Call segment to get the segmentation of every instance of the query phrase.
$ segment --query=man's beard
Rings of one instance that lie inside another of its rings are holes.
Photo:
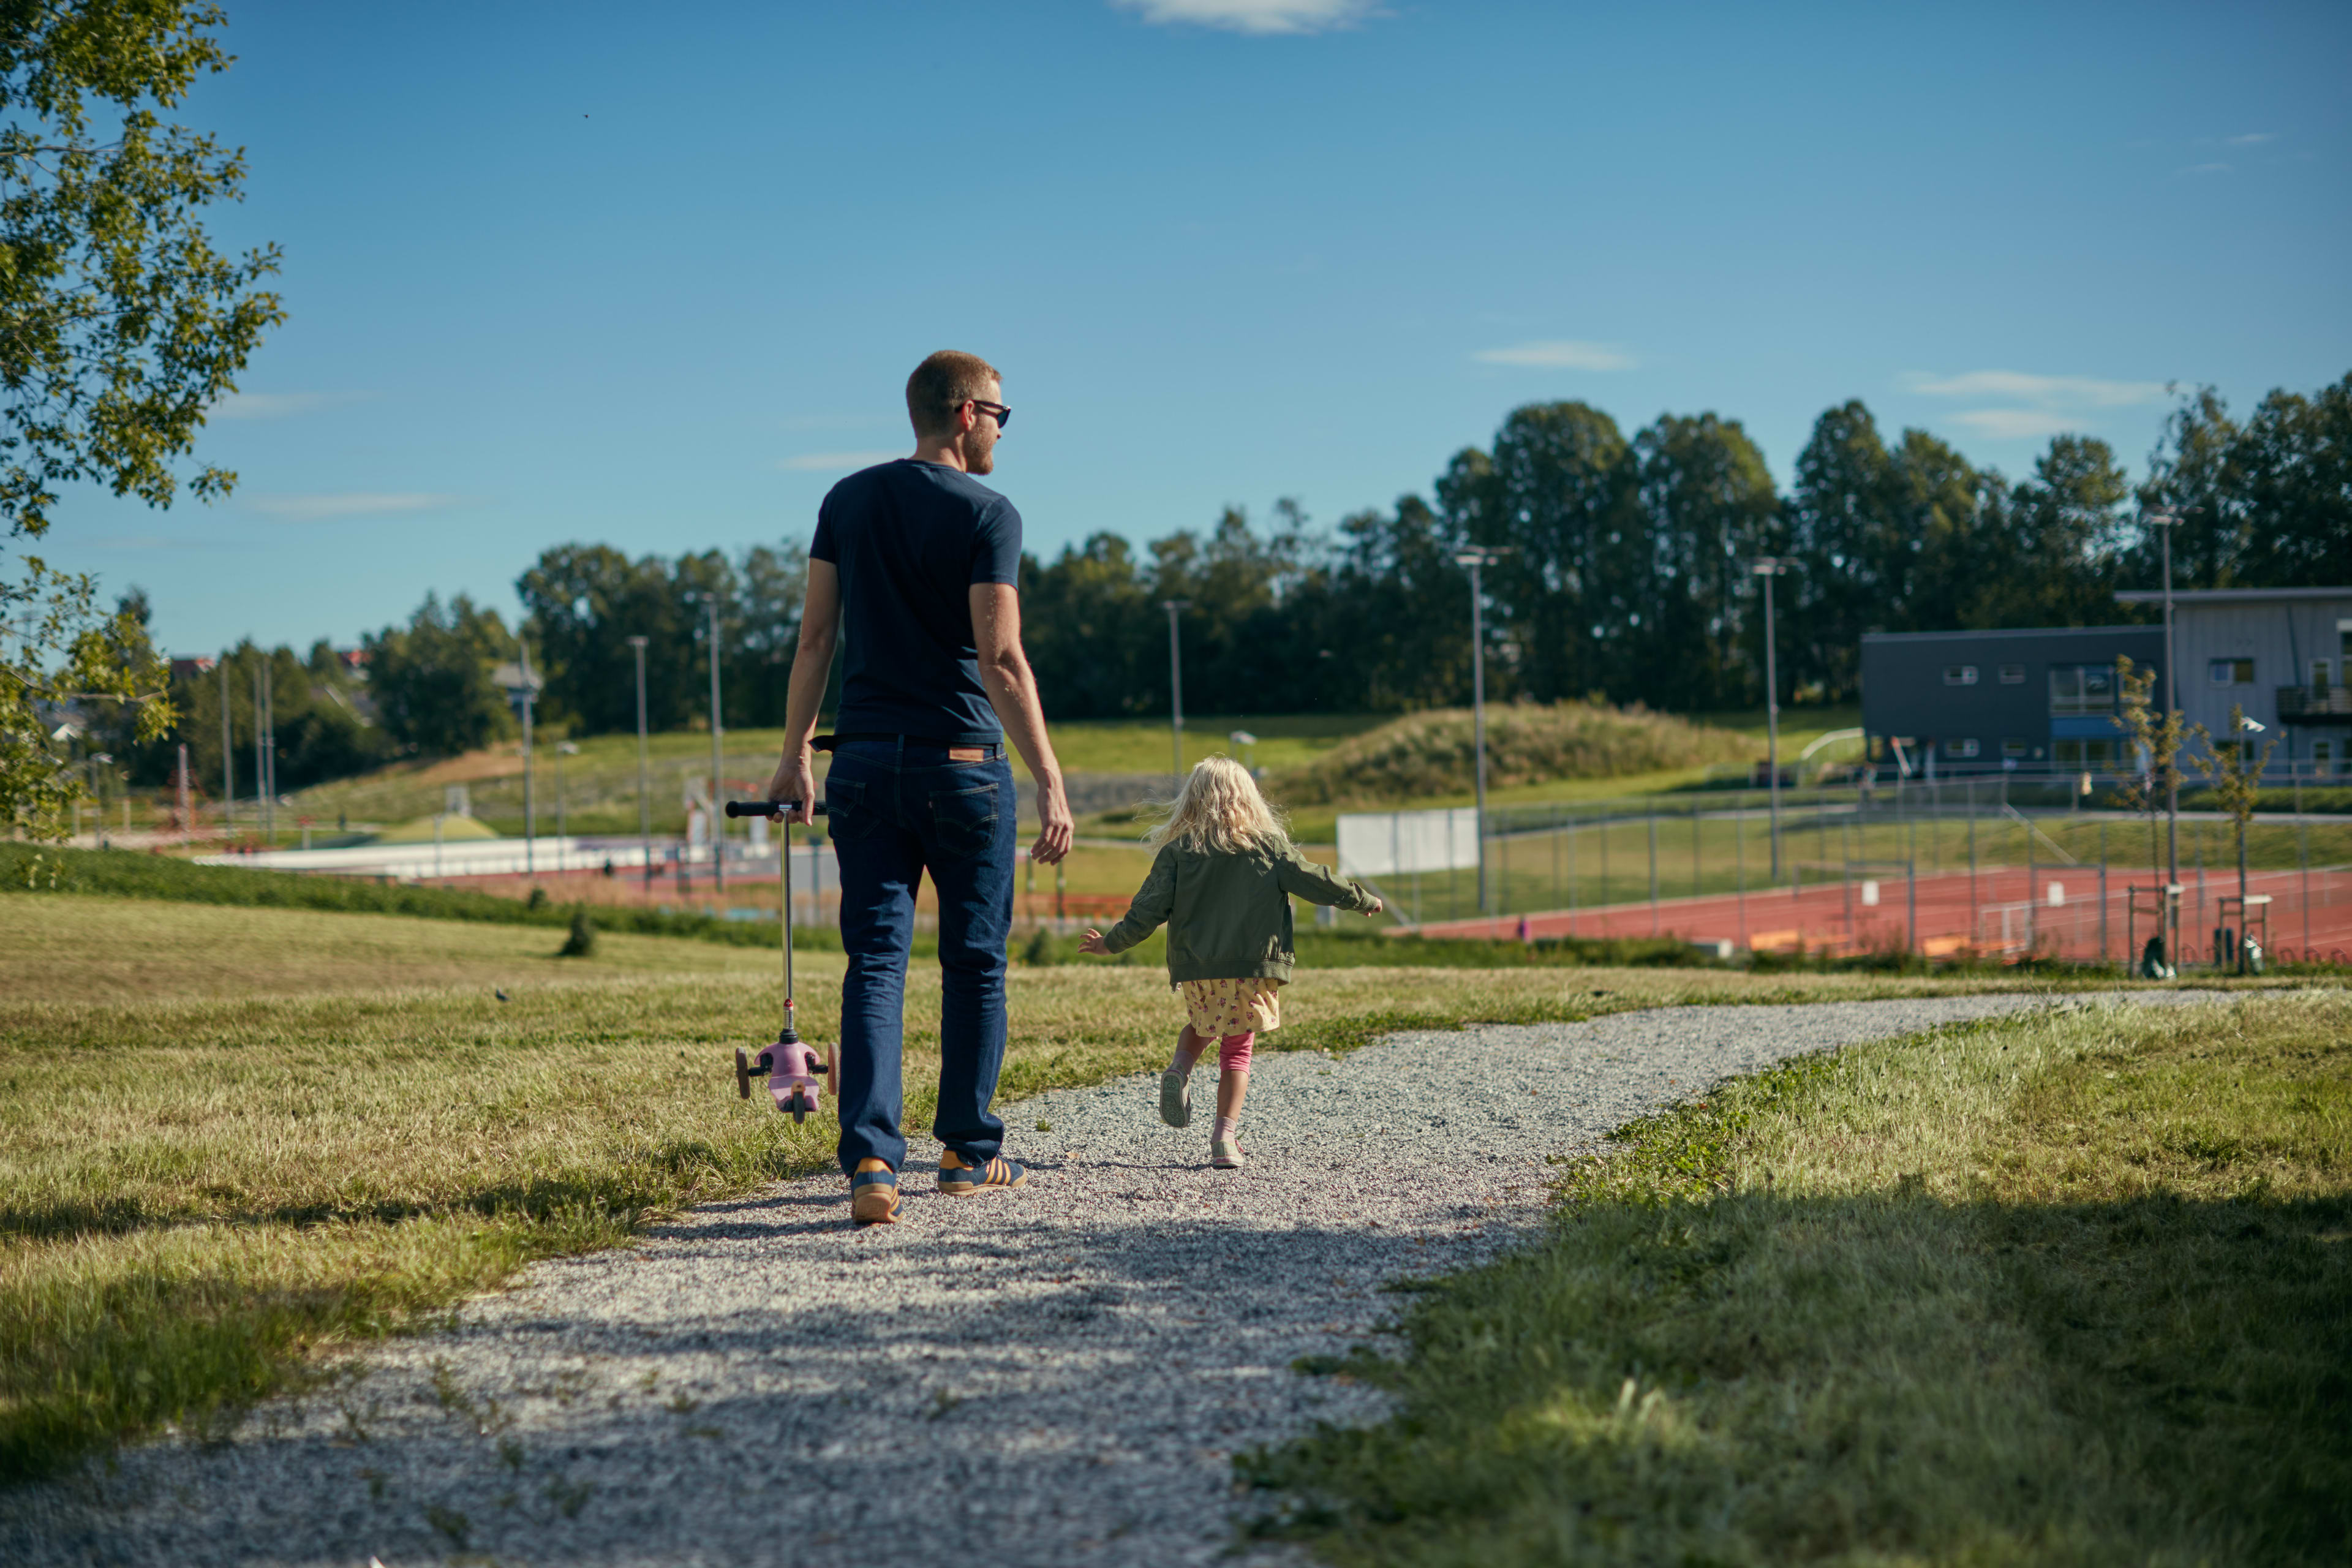
[[[986,475],[992,472],[994,436],[986,437],[985,442],[976,428],[964,436],[963,442],[963,455],[967,472],[977,475]]]

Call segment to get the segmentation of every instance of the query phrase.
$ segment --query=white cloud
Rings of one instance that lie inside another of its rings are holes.
[[[2111,380],[2074,376],[2053,376],[2000,370],[1987,370],[1947,376],[1913,373],[1904,378],[1905,389],[1922,395],[1960,397],[2009,397],[2048,407],[2104,407],[2133,405],[2159,400],[2168,395],[2166,383]]]
[[[805,454],[784,459],[777,466],[788,471],[831,472],[851,471],[886,462],[905,455],[902,450],[843,451]]]
[[[1608,371],[1633,368],[1637,362],[1630,355],[1612,345],[1575,341],[1535,341],[1503,348],[1480,351],[1471,356],[1476,362],[1524,367]]]
[[[1923,396],[2007,400],[2016,406],[1971,408],[1950,416],[1954,423],[1994,439],[2030,439],[2086,429],[2098,422],[2098,411],[2158,402],[2170,395],[2167,383],[2042,374],[2005,370],[1984,370],[1951,375],[1910,373],[1901,379],[1906,391]]]
[[[2185,166],[2177,172],[2189,174],[2222,173],[2231,171],[2231,165],[2223,162],[2205,162]]]
[[[274,394],[259,393],[235,393],[218,401],[208,411],[208,416],[232,420],[270,419],[299,415],[367,400],[376,395],[366,392],[300,392]]]
[[[293,494],[249,497],[247,505],[281,522],[299,522],[437,510],[456,503],[460,499],[453,495],[422,492],[346,492],[328,494]]]
[[[1111,0],[1116,7],[1135,12],[1147,23],[1157,25],[1191,25],[1260,36],[1308,34],[1349,26],[1374,12],[1373,0]]]
[[[2222,139],[2224,145],[2236,147],[2253,146],[2277,140],[2277,133],[2244,133]]]
[[[1956,422],[1988,437],[1998,438],[2036,438],[2082,428],[2081,419],[2063,414],[2036,409],[1983,409],[1960,412],[1953,416]]]

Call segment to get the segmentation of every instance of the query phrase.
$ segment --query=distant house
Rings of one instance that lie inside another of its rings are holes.
[[[2256,748],[2278,737],[2272,770],[2323,775],[2350,773],[2352,733],[2352,586],[2178,591],[2173,594],[2175,638],[2179,660],[2179,703],[2188,723],[2203,723],[2216,738],[2227,738],[2232,705],[2266,729]],[[2134,591],[2116,595],[2122,604],[2161,605],[2161,592]]]
[[[1997,773],[2063,773],[2114,771],[2128,764],[2116,716],[2119,707],[2118,658],[2162,671],[2163,637],[2160,626],[1864,635],[1861,649],[1863,724],[1873,756],[1911,776],[1961,776]]]

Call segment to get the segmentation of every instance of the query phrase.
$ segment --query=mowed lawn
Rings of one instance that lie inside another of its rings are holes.
[[[27,893],[0,900],[0,1475],[22,1474],[165,1422],[203,1425],[303,1373],[318,1349],[386,1331],[501,1280],[536,1256],[622,1244],[648,1216],[830,1165],[832,1133],[734,1097],[730,1051],[773,1037],[778,988],[773,953],[690,941],[604,934],[593,959],[556,959],[561,931],[368,915],[299,912]],[[1984,978],[1927,982],[1856,974],[1754,976],[1726,970],[1381,968],[1302,971],[1277,1047],[1352,1047],[1384,1028],[1482,1019],[1563,1018],[1677,1001],[1851,997],[1999,985]],[[1014,971],[1003,1100],[1160,1066],[1176,1021],[1160,971],[1089,963]],[[928,1126],[936,1072],[937,969],[919,959],[909,982],[907,1124]],[[803,1033],[829,1039],[837,1023],[839,957],[812,953],[801,967]]]
[[[1964,1026],[1798,1059],[1627,1128],[1620,1154],[1565,1170],[1557,1224],[1545,1244],[1435,1286],[1406,1315],[1397,1350],[1307,1369],[1377,1382],[1400,1396],[1396,1417],[1368,1431],[1329,1431],[1244,1462],[1244,1476],[1276,1494],[1264,1528],[1312,1539],[1328,1561],[1358,1564],[1710,1563],[2067,1564],[2343,1563],[2352,1535],[2352,998],[2335,989],[2206,1006],[2059,1011]]]

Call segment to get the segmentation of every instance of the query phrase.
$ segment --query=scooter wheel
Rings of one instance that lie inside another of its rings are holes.
[[[790,1111],[796,1124],[804,1122],[809,1108],[804,1092],[795,1089],[789,1100]]]

